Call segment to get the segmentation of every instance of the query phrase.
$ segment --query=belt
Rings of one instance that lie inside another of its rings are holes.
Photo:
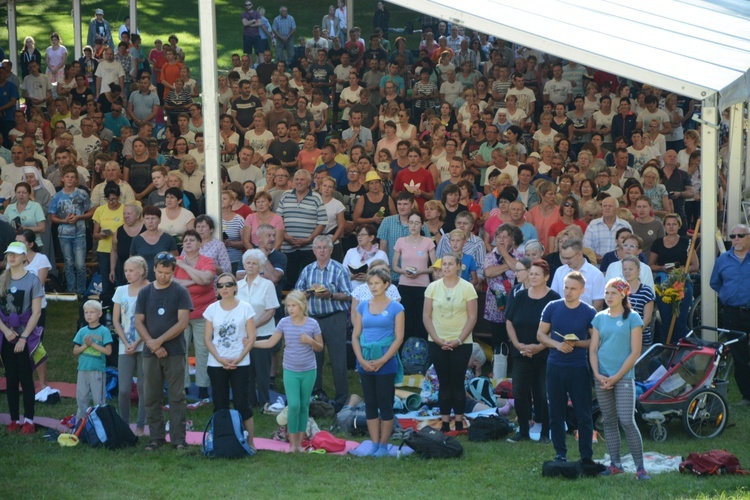
[[[337,314],[342,313],[343,315],[343,311],[337,311],[332,313],[319,315],[311,315],[312,318],[317,319],[325,319],[333,316]]]
[[[736,306],[722,305],[723,308],[729,310],[733,310],[738,311],[744,313],[750,313],[750,307],[739,306],[741,307]]]

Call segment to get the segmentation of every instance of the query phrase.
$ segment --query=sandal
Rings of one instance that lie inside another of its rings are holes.
[[[177,450],[184,450],[188,449],[188,444],[185,442],[180,442],[182,443],[175,444],[174,447]]]
[[[149,452],[157,450],[161,445],[162,444],[156,441],[151,441],[153,442],[148,443],[144,448],[145,451],[149,451]]]

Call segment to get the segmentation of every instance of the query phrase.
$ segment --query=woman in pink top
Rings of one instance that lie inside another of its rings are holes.
[[[303,148],[300,151],[297,158],[299,167],[312,173],[314,172],[316,163],[322,151],[316,147],[316,137],[314,133],[310,133],[305,136]]]
[[[408,219],[409,235],[398,239],[394,247],[392,267],[394,273],[399,274],[398,290],[402,298],[401,302],[405,309],[406,317],[405,330],[407,337],[414,336],[427,340],[427,334],[420,314],[423,310],[425,290],[430,283],[430,276],[434,270],[429,266],[436,261],[435,245],[432,239],[421,234],[424,221],[423,215],[418,212],[412,212]]]
[[[256,211],[245,218],[245,225],[242,231],[242,240],[246,249],[251,249],[257,247],[259,243],[258,228],[264,224],[268,224],[274,227],[276,234],[274,249],[279,250],[283,241],[284,225],[282,218],[270,210],[272,202],[272,196],[266,191],[260,191],[255,198],[255,203]]]
[[[559,208],[555,202],[556,188],[555,184],[550,181],[544,181],[538,185],[537,190],[541,199],[541,203],[527,212],[526,216],[526,220],[536,228],[539,236],[539,241],[548,242],[549,234],[551,227],[561,219],[559,212]]]

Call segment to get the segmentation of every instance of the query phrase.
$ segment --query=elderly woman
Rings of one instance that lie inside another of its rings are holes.
[[[155,207],[147,206],[143,210],[144,231],[132,237],[130,248],[130,256],[140,255],[145,259],[149,267],[148,274],[149,281],[155,280],[153,264],[155,256],[162,252],[170,252],[177,256],[177,246],[174,238],[160,229],[160,224],[162,215],[162,211]]]
[[[508,336],[512,343],[512,376],[518,387],[514,386],[515,406],[519,424],[518,432],[507,441],[512,442],[529,440],[529,422],[532,416],[532,400],[534,419],[542,424],[539,443],[549,443],[549,424],[546,389],[546,369],[548,352],[543,344],[539,343],[536,336],[542,312],[549,303],[560,298],[558,294],[549,288],[547,284],[550,274],[550,268],[544,260],[538,259],[532,261],[528,274],[529,287],[521,291],[513,297],[506,312],[506,323]]]
[[[203,314],[208,306],[215,301],[214,287],[215,265],[212,259],[200,254],[201,237],[194,229],[188,229],[183,235],[183,253],[177,260],[173,280],[188,290],[193,304],[193,308],[190,313],[190,320],[185,335],[188,349],[192,341],[195,347],[196,365],[196,382],[201,400],[207,399],[210,382],[207,371],[208,352],[204,340],[205,321]],[[186,350],[185,388],[190,389],[190,376]]]
[[[365,183],[367,193],[359,197],[353,211],[353,222],[358,225],[365,224],[373,224],[378,227],[383,219],[390,215],[396,214],[396,211],[393,199],[385,194],[383,190],[383,183],[379,174],[375,171],[371,171],[366,174]]]
[[[488,287],[485,302],[484,318],[492,324],[492,342],[495,349],[499,349],[501,344],[508,342],[505,312],[507,301],[515,280],[515,267],[517,263],[517,259],[523,256],[523,252],[518,250],[523,241],[523,235],[518,227],[508,222],[498,227],[494,234],[495,248],[486,254],[484,261],[484,272]]]
[[[97,259],[102,280],[102,291],[100,299],[104,307],[111,306],[112,297],[114,293],[114,281],[109,279],[112,269],[110,269],[111,259],[111,253],[113,249],[113,235],[124,223],[124,206],[120,201],[120,187],[114,182],[108,182],[104,189],[104,195],[107,203],[96,208],[93,215],[93,227],[92,238],[98,242],[97,249]]]
[[[178,170],[183,175],[183,185],[181,189],[188,191],[197,199],[202,196],[200,185],[201,180],[204,178],[204,173],[199,168],[198,162],[194,156],[189,153],[182,158]]]
[[[444,206],[440,201],[434,200],[429,200],[424,204],[425,218],[425,223],[423,229],[433,241],[436,247],[445,234],[443,227],[444,220],[446,215],[446,211]]]
[[[133,238],[146,230],[142,216],[142,209],[140,203],[136,202],[123,203],[122,216],[123,224],[119,226],[112,236],[110,256],[110,267],[109,280],[119,286],[127,282],[123,270],[123,264],[130,256],[131,245]]]
[[[560,209],[555,203],[556,188],[553,182],[547,181],[543,181],[537,187],[541,201],[541,203],[528,211],[526,215],[526,220],[536,227],[540,241],[545,242],[549,242],[549,236],[550,230],[553,225],[561,220]]]
[[[371,224],[365,224],[357,228],[355,233],[357,238],[357,247],[349,249],[345,255],[342,263],[349,272],[352,285],[354,287],[364,284],[366,280],[369,266],[375,260],[382,260],[388,263],[388,254],[381,250],[375,242],[377,235],[377,230],[375,226]]]
[[[672,202],[669,198],[668,194],[664,185],[660,183],[660,175],[657,167],[651,166],[647,166],[643,171],[642,175],[644,195],[649,197],[652,203],[653,214],[657,216],[662,217],[671,212],[672,208]]]
[[[455,430],[459,432],[463,431],[463,416],[466,404],[466,397],[464,387],[464,376],[472,351],[472,331],[476,323],[477,315],[477,292],[471,284],[460,278],[461,261],[459,256],[453,253],[446,253],[442,259],[442,269],[443,277],[428,286],[424,296],[423,323],[429,335],[429,351],[430,359],[435,366],[440,387],[438,396],[441,418],[441,431],[445,432],[450,431],[451,410],[455,416]]]
[[[492,250],[493,239],[495,232],[502,224],[511,220],[510,211],[510,204],[516,200],[518,191],[513,188],[507,190],[503,190],[498,194],[496,204],[497,208],[493,209],[486,220],[484,226],[484,237],[485,247],[488,252]]]
[[[231,271],[231,263],[227,252],[227,248],[222,241],[220,241],[213,237],[213,233],[215,226],[213,219],[207,215],[200,215],[195,220],[195,229],[201,237],[201,241],[200,254],[210,258],[214,261],[215,271],[217,275]]]
[[[245,225],[242,231],[242,240],[246,248],[251,249],[259,245],[258,230],[261,225],[268,224],[274,227],[276,232],[276,250],[280,249],[280,247],[283,241],[284,225],[283,219],[277,214],[271,211],[272,197],[267,191],[258,192],[255,198],[256,211],[245,218]]]
[[[199,215],[199,204],[195,196],[189,191],[183,190],[184,182],[184,177],[182,173],[178,171],[168,171],[166,178],[166,188],[176,188],[181,190],[183,194],[183,206],[195,215]]]
[[[195,217],[193,213],[181,206],[183,199],[183,194],[181,190],[176,188],[168,188],[165,194],[165,208],[161,209],[162,215],[158,228],[177,240],[179,240],[184,232],[188,229],[194,229]]]
[[[237,295],[238,299],[251,305],[255,313],[253,320],[256,331],[256,341],[262,341],[270,339],[276,328],[274,316],[279,306],[274,283],[260,275],[266,265],[267,259],[266,255],[259,249],[246,250],[242,256],[242,263],[247,276],[239,282]],[[251,358],[250,371],[250,399],[252,406],[259,406],[263,409],[270,401],[269,391],[270,383],[270,374],[273,352],[273,348],[264,348],[254,347],[250,353]]]

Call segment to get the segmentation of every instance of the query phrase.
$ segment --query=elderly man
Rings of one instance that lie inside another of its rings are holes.
[[[73,146],[76,150],[83,165],[87,165],[89,156],[102,150],[100,139],[94,134],[95,128],[94,121],[90,118],[86,117],[81,120],[81,126],[82,134],[74,136]]]
[[[346,343],[347,321],[346,315],[351,297],[352,290],[348,270],[341,264],[331,259],[333,245],[331,237],[327,235],[320,235],[315,238],[312,246],[316,261],[304,267],[294,288],[305,291],[308,295],[310,316],[318,321],[329,356],[334,379],[335,395],[334,406],[338,412],[346,403],[348,398],[348,378],[346,362]],[[314,392],[322,390],[322,375],[325,359],[324,351],[316,352],[317,364],[317,375],[314,387]]]
[[[733,247],[718,257],[715,263],[710,283],[712,289],[717,292],[722,309],[719,321],[721,327],[746,332],[750,323],[750,292],[746,286],[750,278],[750,259],[747,254],[750,249],[750,228],[746,225],[740,224],[733,227],[729,236]],[[730,345],[735,367],[735,379],[742,397],[739,406],[750,406],[750,351],[748,339]]]
[[[189,323],[189,315],[194,306],[187,289],[172,280],[176,264],[176,258],[170,252],[159,252],[154,260],[155,281],[145,287],[139,292],[135,309],[135,327],[144,344],[143,355],[143,373],[145,384],[144,391],[148,425],[150,432],[150,443],[144,448],[148,451],[152,451],[165,444],[165,426],[162,407],[164,396],[164,386],[166,382],[169,405],[170,436],[172,445],[179,449],[186,448],[186,406],[184,386],[186,343],[184,332]]]
[[[327,218],[325,208],[320,197],[310,189],[311,183],[311,174],[305,170],[299,170],[294,174],[293,189],[284,193],[280,200],[277,213],[284,221],[285,233],[281,249],[288,257],[287,283],[291,288],[296,282],[302,268],[315,260],[315,256],[312,250],[312,244],[316,236],[321,234],[327,223]]]
[[[288,14],[288,10],[286,6],[280,6],[279,15],[274,20],[272,24],[272,29],[277,41],[277,61],[286,61],[287,65],[291,65],[292,60],[294,56],[294,35],[297,28],[295,20],[292,16]],[[283,57],[286,52],[286,58]]]
[[[677,159],[677,153],[673,150],[667,150],[664,155],[664,164],[662,170],[662,180],[665,187],[674,206],[674,212],[680,215],[682,221],[682,225],[679,232],[681,236],[685,236],[689,227],[685,211],[685,201],[691,199],[695,193],[692,184],[692,180],[690,175],[686,171],[681,169]]]
[[[604,276],[598,268],[585,260],[583,253],[583,248],[584,244],[579,239],[570,239],[560,244],[560,259],[563,265],[556,271],[550,288],[563,297],[566,285],[565,283],[567,275],[574,271],[578,272],[585,277],[585,289],[581,297],[582,301],[592,306],[597,310],[601,310],[603,305],[605,284]]]
[[[121,194],[120,199],[120,203],[127,203],[131,201],[135,201],[135,194],[131,186],[125,181],[121,179],[121,169],[119,165],[116,161],[109,161],[104,165],[103,176],[104,180],[94,187],[91,193],[92,215],[94,210],[101,205],[107,203],[104,193],[104,188],[108,182],[114,182],[119,186]]]
[[[523,202],[517,200],[512,202],[509,207],[510,219],[508,222],[518,227],[521,231],[524,237],[524,242],[534,239],[538,239],[538,233],[535,227],[525,220],[526,209]]]
[[[596,255],[598,262],[601,262],[603,256],[616,248],[616,234],[619,229],[626,228],[632,232],[632,226],[626,221],[617,217],[618,203],[616,199],[610,196],[601,201],[602,213],[602,217],[593,220],[586,229],[583,240],[583,246],[593,249]]]
[[[11,152],[12,163],[4,166],[2,170],[2,179],[4,183],[8,183],[13,186],[20,182],[25,181],[25,176],[23,172],[24,162],[26,155],[24,147],[19,144],[12,147]]]

